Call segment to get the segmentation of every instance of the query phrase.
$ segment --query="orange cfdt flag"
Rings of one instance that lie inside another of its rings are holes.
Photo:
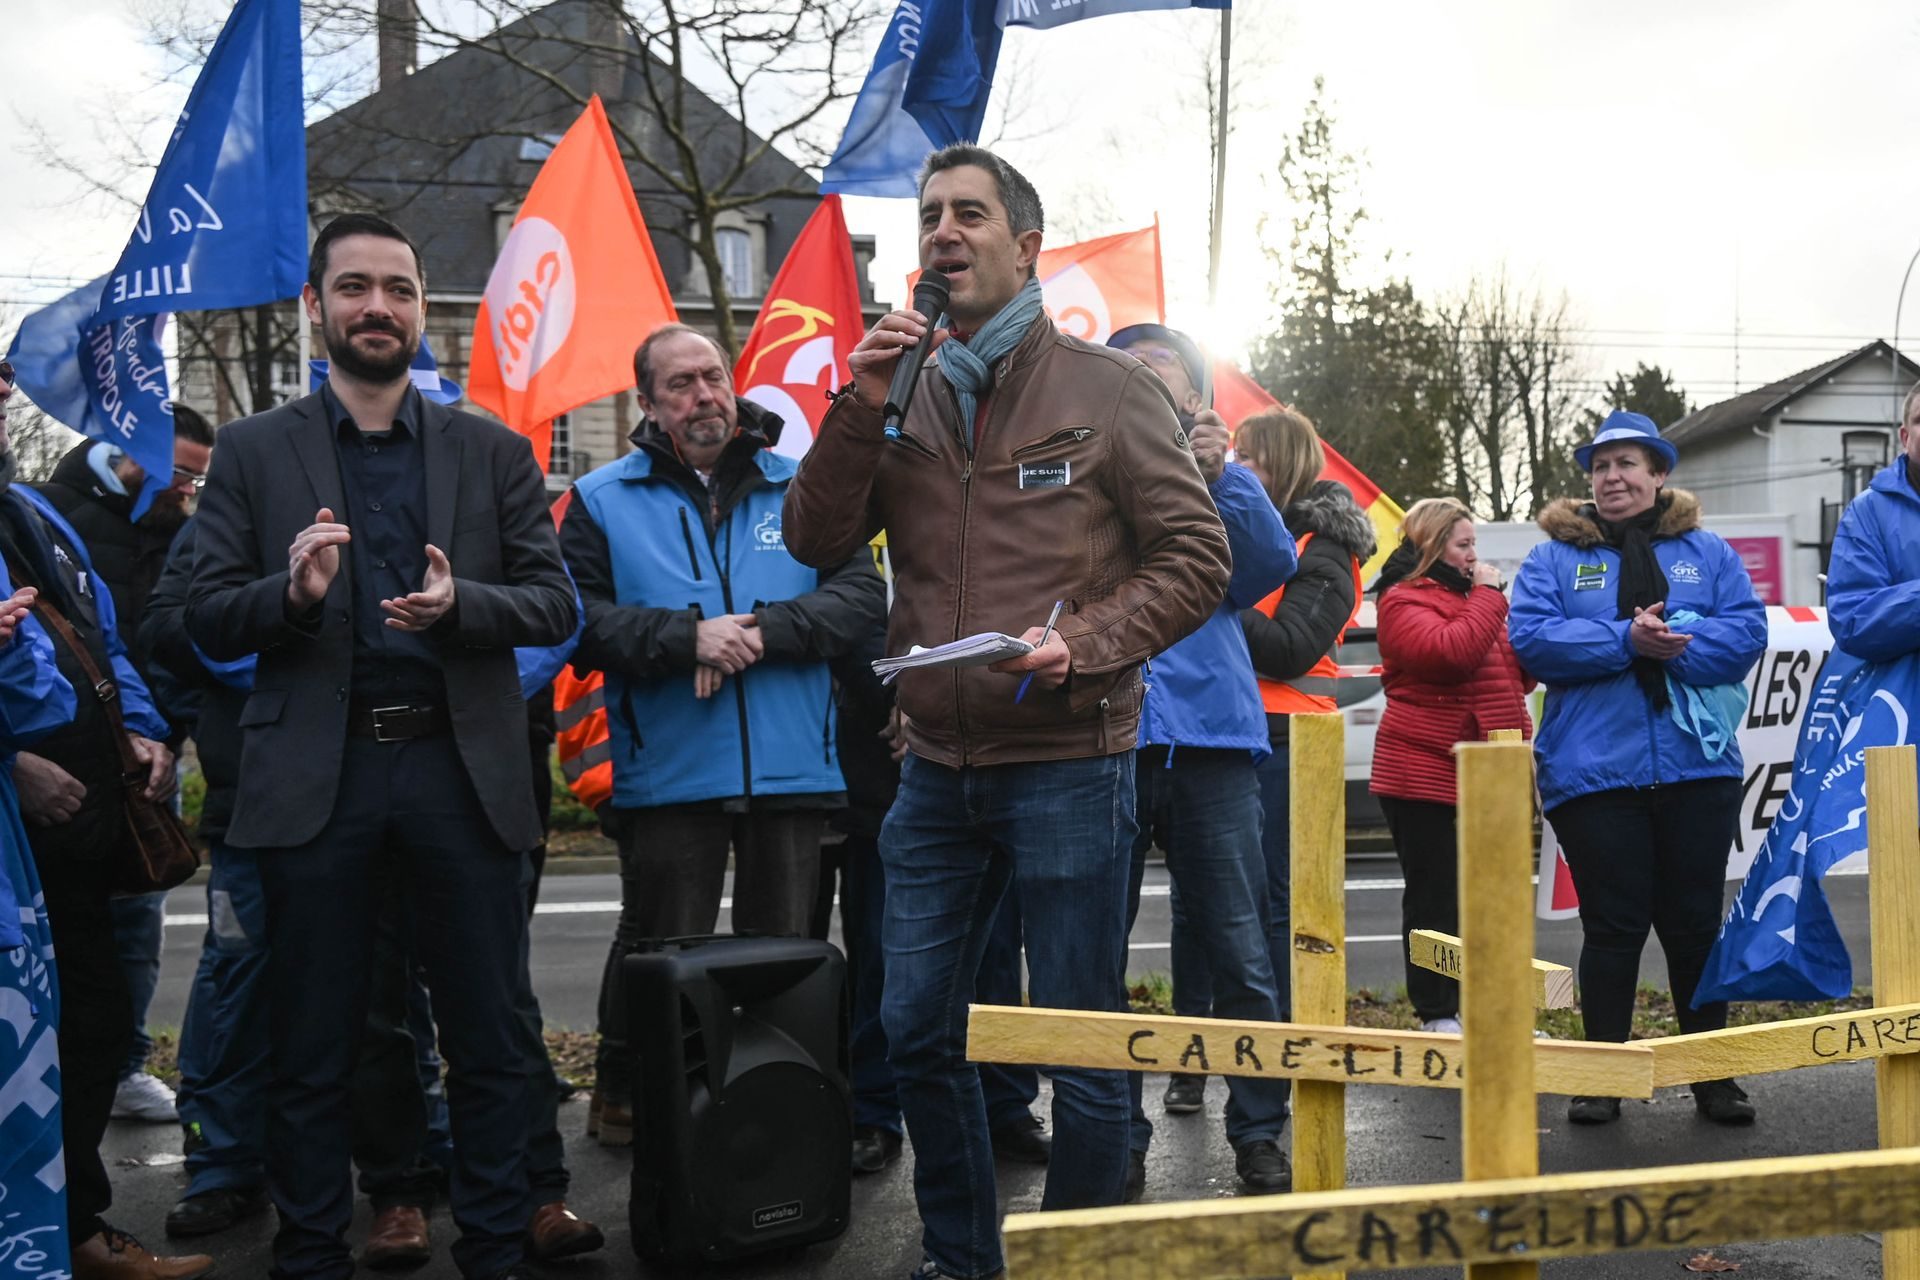
[[[1165,323],[1159,230],[1157,221],[1152,226],[1041,251],[1035,270],[1043,290],[1045,308],[1063,333],[1092,343],[1104,344],[1113,332],[1135,323]],[[920,273],[914,271],[907,279],[909,297]]]
[[[733,377],[738,393],[779,415],[785,424],[775,450],[797,458],[805,454],[829,406],[826,393],[846,383],[849,357],[865,328],[851,244],[838,194],[828,194],[800,232],[767,293],[766,300],[736,364]]]
[[[678,318],[600,99],[596,95],[543,164],[499,253],[477,315],[468,385],[468,397],[529,438],[544,471],[549,458],[552,417],[633,386],[632,356],[640,341],[655,327]]]

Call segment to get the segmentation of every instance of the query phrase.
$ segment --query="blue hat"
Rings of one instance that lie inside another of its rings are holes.
[[[1124,327],[1110,335],[1107,346],[1116,349],[1124,349],[1141,341],[1162,342],[1168,344],[1180,358],[1194,389],[1200,394],[1203,408],[1213,408],[1213,389],[1210,365],[1196,342],[1185,334],[1156,323],[1143,323]]]
[[[1663,438],[1657,425],[1645,415],[1623,410],[1615,410],[1604,421],[1592,440],[1574,450],[1576,461],[1583,471],[1591,471],[1591,455],[1596,448],[1610,443],[1627,442],[1640,444],[1664,459],[1666,470],[1670,472],[1677,467],[1678,452],[1674,444]]]
[[[456,404],[464,393],[458,384],[440,375],[430,344],[423,332],[420,344],[409,371],[410,379],[426,398],[444,405]],[[310,360],[310,392],[318,390],[328,376],[330,365],[326,359]]]

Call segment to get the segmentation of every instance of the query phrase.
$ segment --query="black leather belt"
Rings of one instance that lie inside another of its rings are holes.
[[[382,742],[395,742],[446,732],[450,727],[450,718],[444,706],[399,704],[379,707],[355,706],[350,709],[348,731],[355,736],[369,737]]]

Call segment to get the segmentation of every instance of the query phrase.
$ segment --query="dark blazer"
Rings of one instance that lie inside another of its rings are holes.
[[[318,394],[226,426],[221,433],[197,517],[194,573],[187,606],[187,632],[208,656],[223,661],[260,654],[255,686],[243,709],[240,787],[226,842],[240,848],[295,846],[316,837],[330,817],[336,798],[347,730],[353,649],[351,567],[344,549],[316,629],[309,631],[289,618],[286,606],[288,548],[322,506],[344,515],[345,502],[334,440]],[[456,579],[455,611],[435,629],[455,741],[490,824],[510,849],[531,850],[542,838],[527,758],[528,724],[513,648],[558,645],[573,634],[576,598],[561,560],[541,478],[527,439],[494,422],[424,401],[421,414],[429,541],[446,551]]]

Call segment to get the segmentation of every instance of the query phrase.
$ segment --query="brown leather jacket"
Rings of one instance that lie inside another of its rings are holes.
[[[1104,755],[1134,748],[1142,696],[1141,664],[1200,626],[1222,599],[1232,568],[1226,535],[1161,381],[1132,358],[1064,336],[1043,315],[995,370],[994,389],[983,399],[977,452],[962,437],[957,402],[934,357],[926,367],[899,439],[885,438],[880,417],[847,394],[835,402],[787,494],[782,524],[787,549],[805,564],[834,564],[885,528],[897,585],[887,641],[890,654],[992,630],[1015,635],[1044,623],[1056,600],[1066,601],[1057,629],[1072,654],[1072,675],[1059,690],[1034,685],[1016,706],[1017,678],[980,669],[906,671],[897,682],[912,751],[951,768]]]

